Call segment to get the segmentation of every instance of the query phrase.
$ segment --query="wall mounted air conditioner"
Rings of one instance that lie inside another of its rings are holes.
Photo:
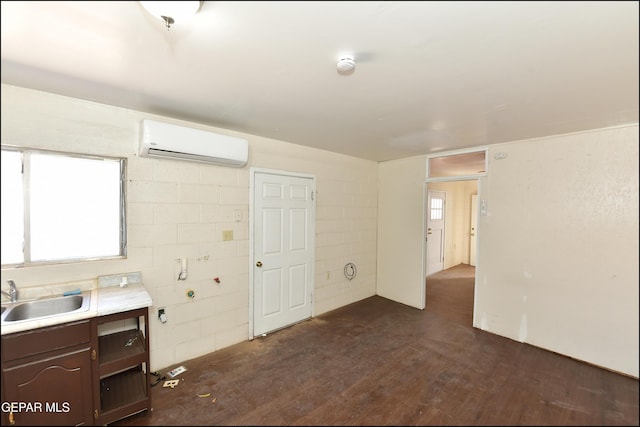
[[[248,160],[248,141],[244,139],[191,128],[145,119],[141,121],[139,153],[140,157],[150,157],[191,161],[235,167],[242,167],[246,165]]]

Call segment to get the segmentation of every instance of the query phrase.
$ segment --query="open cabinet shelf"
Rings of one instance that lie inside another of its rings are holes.
[[[97,375],[100,379],[99,384],[99,393],[96,393],[96,405],[100,408],[98,412],[98,419],[100,424],[107,424],[128,416],[151,408],[149,365],[148,308],[143,308],[97,318],[98,329],[98,352]]]

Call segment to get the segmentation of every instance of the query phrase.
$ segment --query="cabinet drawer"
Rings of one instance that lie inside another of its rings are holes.
[[[8,361],[35,355],[76,345],[90,341],[91,335],[90,320],[84,320],[82,321],[67,323],[60,325],[36,329],[2,336],[2,352],[4,361]]]

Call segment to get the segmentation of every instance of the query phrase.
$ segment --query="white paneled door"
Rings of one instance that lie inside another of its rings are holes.
[[[446,192],[436,191],[428,191],[427,220],[427,233],[426,274],[427,276],[443,270],[444,264],[444,243],[446,196]]]
[[[315,224],[314,197],[314,179],[310,177],[262,172],[255,172],[253,192],[254,201],[253,212],[253,336],[258,336],[299,322],[312,317],[313,275]]]

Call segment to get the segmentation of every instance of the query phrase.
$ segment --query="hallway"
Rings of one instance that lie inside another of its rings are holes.
[[[467,326],[472,326],[473,316],[474,289],[475,275],[475,267],[464,264],[458,265],[431,275],[426,277],[426,310],[438,315],[447,320]]]

